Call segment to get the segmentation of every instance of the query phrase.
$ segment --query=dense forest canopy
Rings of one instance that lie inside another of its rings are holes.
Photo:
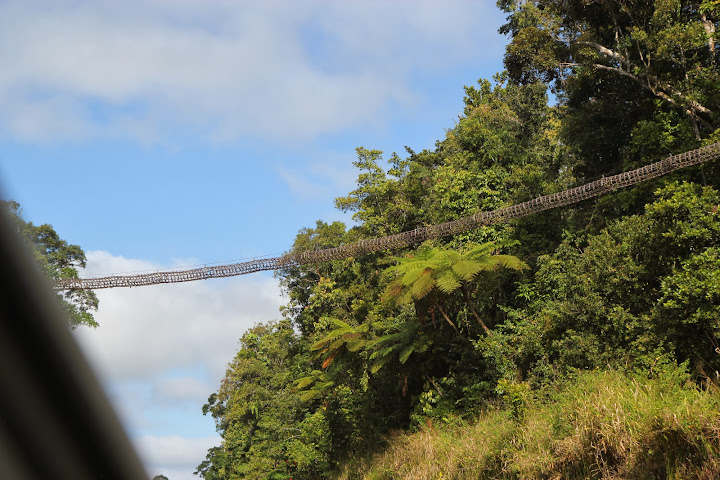
[[[318,265],[296,266],[277,273],[288,300],[280,319],[247,331],[221,385],[202,410],[214,417],[223,443],[210,450],[197,472],[205,479],[254,478],[328,478],[384,448],[391,432],[471,419],[503,402],[509,407],[497,417],[520,422],[527,395],[577,379],[593,385],[581,372],[599,371],[633,373],[649,381],[685,370],[694,384],[717,389],[720,353],[720,173],[716,162],[694,167],[600,198],[504,224],[490,226],[400,252],[384,252]],[[466,88],[463,114],[433,149],[386,156],[378,150],[357,148],[357,188],[335,201],[337,209],[354,214],[355,226],[320,221],[300,231],[291,252],[329,247],[442,222],[519,202],[718,141],[720,74],[715,34],[720,14],[720,2],[675,0],[610,1],[602,0],[498,1],[508,20],[501,30],[508,38],[504,71]],[[610,372],[604,381],[625,385]]]

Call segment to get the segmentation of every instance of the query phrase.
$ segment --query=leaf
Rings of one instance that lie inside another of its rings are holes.
[[[375,374],[376,373],[386,364],[389,358],[390,357],[383,357],[374,362],[371,368],[371,373]]]
[[[465,253],[464,257],[470,259],[476,260],[476,259],[489,256],[492,252],[498,248],[494,242],[486,242],[488,243],[481,244],[474,247]]]
[[[395,346],[386,347],[377,351],[373,352],[373,354],[371,354],[370,359],[373,360],[377,358],[383,358],[388,356],[394,349],[398,347],[398,345],[393,345]]]
[[[460,287],[461,285],[456,276],[451,271],[447,271],[438,277],[436,282],[439,289],[444,293],[450,293]]]
[[[331,331],[324,337],[320,340],[316,342],[311,346],[311,350],[315,351],[324,348],[329,344],[334,341],[339,337],[347,333],[353,332],[353,328],[340,328]]]
[[[401,364],[405,364],[409,357],[414,351],[415,349],[413,345],[412,345],[405,347],[400,353],[398,358]]]
[[[338,352],[336,349],[335,351],[330,354],[325,360],[322,365],[322,368],[325,369],[333,362]]]
[[[339,350],[346,342],[346,339],[344,335],[336,340],[328,346],[327,351],[331,352],[335,352]]]
[[[363,340],[355,340],[347,343],[346,346],[347,350],[351,352],[356,352],[363,348],[362,347],[366,345],[366,342]]]
[[[411,287],[412,297],[419,300],[425,297],[433,289],[435,285],[435,281],[432,277],[429,271],[426,270],[424,274],[420,277],[418,279]]]
[[[317,377],[309,376],[308,377],[304,377],[297,380],[296,380],[295,384],[296,388],[301,390],[303,389],[314,382],[315,382],[316,378]]]
[[[522,270],[530,268],[527,264],[516,257],[511,255],[494,255],[493,259],[497,265],[514,270]]]
[[[401,284],[405,286],[410,286],[419,280],[422,276],[427,275],[431,272],[431,269],[426,267],[424,268],[414,268],[406,272],[401,278]]]
[[[458,275],[462,280],[469,281],[473,279],[478,272],[484,270],[485,265],[477,261],[464,259],[452,265],[452,271]]]
[[[432,345],[432,341],[429,340],[425,338],[424,338],[419,342],[414,343],[414,348],[415,352],[419,353],[423,353],[428,350],[428,348]]]
[[[342,329],[352,329],[352,327],[348,324],[336,318],[330,318],[330,321]]]
[[[300,395],[300,399],[302,402],[306,402],[314,399],[320,396],[321,392],[317,390],[309,390],[304,392]]]

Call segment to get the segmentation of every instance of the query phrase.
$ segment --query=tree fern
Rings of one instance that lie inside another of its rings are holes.
[[[428,296],[435,288],[447,296],[472,281],[482,272],[494,272],[500,267],[519,271],[529,267],[515,256],[498,254],[498,249],[512,246],[518,242],[487,242],[460,252],[454,250],[422,246],[413,254],[403,257],[395,257],[396,264],[385,271],[394,277],[386,289],[384,298],[403,303],[420,300]],[[491,333],[470,302],[469,296],[465,290],[465,298],[472,313],[486,332]],[[458,332],[457,328],[447,315],[435,296],[430,298],[449,324]]]

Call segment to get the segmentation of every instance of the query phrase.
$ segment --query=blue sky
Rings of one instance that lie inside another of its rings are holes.
[[[19,201],[27,220],[52,224],[62,237],[83,247],[89,258],[87,274],[108,274],[228,261],[279,254],[289,249],[298,230],[321,220],[350,220],[333,208],[333,199],[353,189],[355,148],[361,146],[404,154],[405,144],[416,150],[433,147],[462,111],[463,87],[500,71],[506,39],[496,32],[504,19],[492,1],[278,1],[248,2],[226,0],[0,1],[0,180],[5,196]],[[77,338],[96,367],[152,475],[163,473],[173,480],[187,480],[209,446],[219,442],[212,421],[201,414],[202,403],[216,388],[244,330],[254,323],[278,318],[278,308],[284,301],[271,274],[186,284],[100,291],[99,329],[75,331]]]

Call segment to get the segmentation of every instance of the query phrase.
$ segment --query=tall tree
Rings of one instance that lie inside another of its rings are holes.
[[[513,78],[519,81],[533,80],[538,77],[555,82],[556,89],[563,90],[568,77],[576,75],[590,75],[603,71],[630,81],[658,99],[683,109],[694,125],[699,137],[701,128],[717,128],[718,100],[704,87],[709,83],[718,85],[720,74],[717,69],[718,55],[715,43],[716,24],[720,18],[720,5],[717,1],[659,0],[622,1],[596,0],[544,0],[534,1],[500,0],[497,5],[511,15],[502,30],[513,37],[506,54],[506,65]]]
[[[720,16],[720,5],[717,1],[665,0],[614,1],[606,0],[500,0],[497,5],[510,15],[500,31],[510,35],[511,41],[506,50],[505,65],[512,81],[523,84],[541,79],[551,84],[566,112],[563,131],[566,143],[581,153],[585,161],[578,172],[589,178],[622,168],[625,162],[648,156],[643,150],[628,151],[627,146],[632,142],[649,150],[651,158],[692,148],[702,140],[711,137],[718,126],[720,75],[715,37],[716,26]]]
[[[625,217],[612,223],[596,235],[586,237],[569,235],[554,254],[543,258],[532,282],[524,292],[531,304],[518,315],[519,324],[513,327],[518,343],[514,345],[512,356],[525,358],[517,362],[529,369],[553,365],[556,369],[622,367],[653,364],[663,354],[679,362],[687,361],[710,373],[720,369],[720,357],[717,349],[720,339],[718,278],[720,229],[717,206],[720,200],[717,190],[688,183],[674,183],[656,192],[656,201],[647,205],[643,214]]]
[[[229,366],[218,392],[211,395],[203,409],[203,413],[212,415],[222,439],[222,445],[210,449],[204,462],[197,467],[197,472],[207,479],[245,478],[258,480],[270,478],[287,479],[297,476],[301,478],[317,478],[318,473],[328,469],[327,449],[324,444],[328,435],[323,417],[299,401],[299,396],[293,386],[293,381],[307,371],[307,357],[304,353],[305,343],[296,334],[288,321],[280,323],[257,325],[243,335],[239,352]]]

